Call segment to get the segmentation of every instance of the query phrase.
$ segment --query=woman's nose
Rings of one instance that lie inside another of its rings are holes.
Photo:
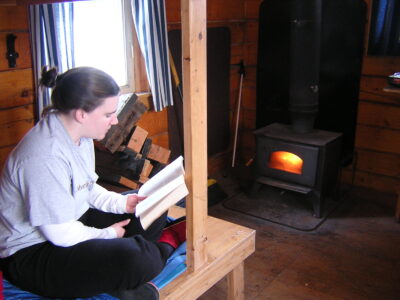
[[[118,119],[116,114],[113,114],[113,115],[112,119],[111,124],[114,125],[118,124]]]

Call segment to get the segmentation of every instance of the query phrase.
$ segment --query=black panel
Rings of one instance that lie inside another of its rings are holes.
[[[346,164],[351,161],[354,149],[354,140],[356,124],[358,100],[366,9],[365,4],[362,0],[264,0],[260,6],[258,63],[257,70],[257,114],[256,127],[260,128],[275,122],[291,124],[290,106],[297,100],[303,101],[301,97],[293,97],[295,88],[299,88],[303,96],[312,91],[309,86],[318,81],[318,111],[314,128],[343,133],[343,151],[341,157],[342,163]],[[320,20],[320,31],[313,26],[295,31],[293,25],[296,20],[305,21],[314,19],[316,25]],[[313,78],[310,74],[316,74],[317,79]],[[318,11],[321,16],[314,16]],[[307,47],[302,46],[302,40]],[[315,61],[319,54],[319,60]]]
[[[229,28],[224,27],[207,28],[207,131],[208,155],[212,155],[224,151],[229,147],[230,137],[229,110],[230,82],[230,33]],[[168,109],[169,134],[170,140],[171,157],[173,158],[183,153],[182,139],[180,137],[182,135],[182,102],[178,93],[175,89],[174,94],[174,105]],[[168,34],[170,50],[175,63],[180,80],[182,80],[181,45],[181,30],[172,30]]]

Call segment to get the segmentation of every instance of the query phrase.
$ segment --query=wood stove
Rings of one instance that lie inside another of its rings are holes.
[[[304,194],[312,200],[314,216],[321,217],[325,198],[332,192],[337,183],[340,160],[342,137],[342,133],[330,132],[316,129],[305,132],[301,132],[294,130],[290,125],[274,123],[255,131],[257,148],[255,180],[252,191],[254,194],[263,184]]]

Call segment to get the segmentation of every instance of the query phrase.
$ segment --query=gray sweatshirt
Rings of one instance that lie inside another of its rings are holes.
[[[92,139],[82,138],[78,147],[70,137],[55,113],[50,113],[33,127],[10,154],[3,169],[0,180],[0,257],[6,257],[23,248],[46,241],[38,226],[66,223],[77,220],[91,207],[114,213],[125,213],[126,196],[107,191],[95,183],[98,177],[95,171],[94,148]],[[97,237],[95,231],[92,232],[93,238]]]

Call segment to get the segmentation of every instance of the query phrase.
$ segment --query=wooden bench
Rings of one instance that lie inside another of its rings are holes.
[[[196,299],[221,279],[227,276],[228,282],[227,300],[244,299],[244,260],[255,251],[255,230],[250,229],[239,225],[209,216],[208,215],[206,223],[207,237],[208,237],[207,246],[207,262],[202,268],[194,272],[187,271],[172,282],[163,288],[160,292],[161,299],[167,299],[172,300],[183,299],[187,300]],[[173,207],[170,211],[170,215],[176,218],[180,216],[184,215],[184,209],[177,207]]]

